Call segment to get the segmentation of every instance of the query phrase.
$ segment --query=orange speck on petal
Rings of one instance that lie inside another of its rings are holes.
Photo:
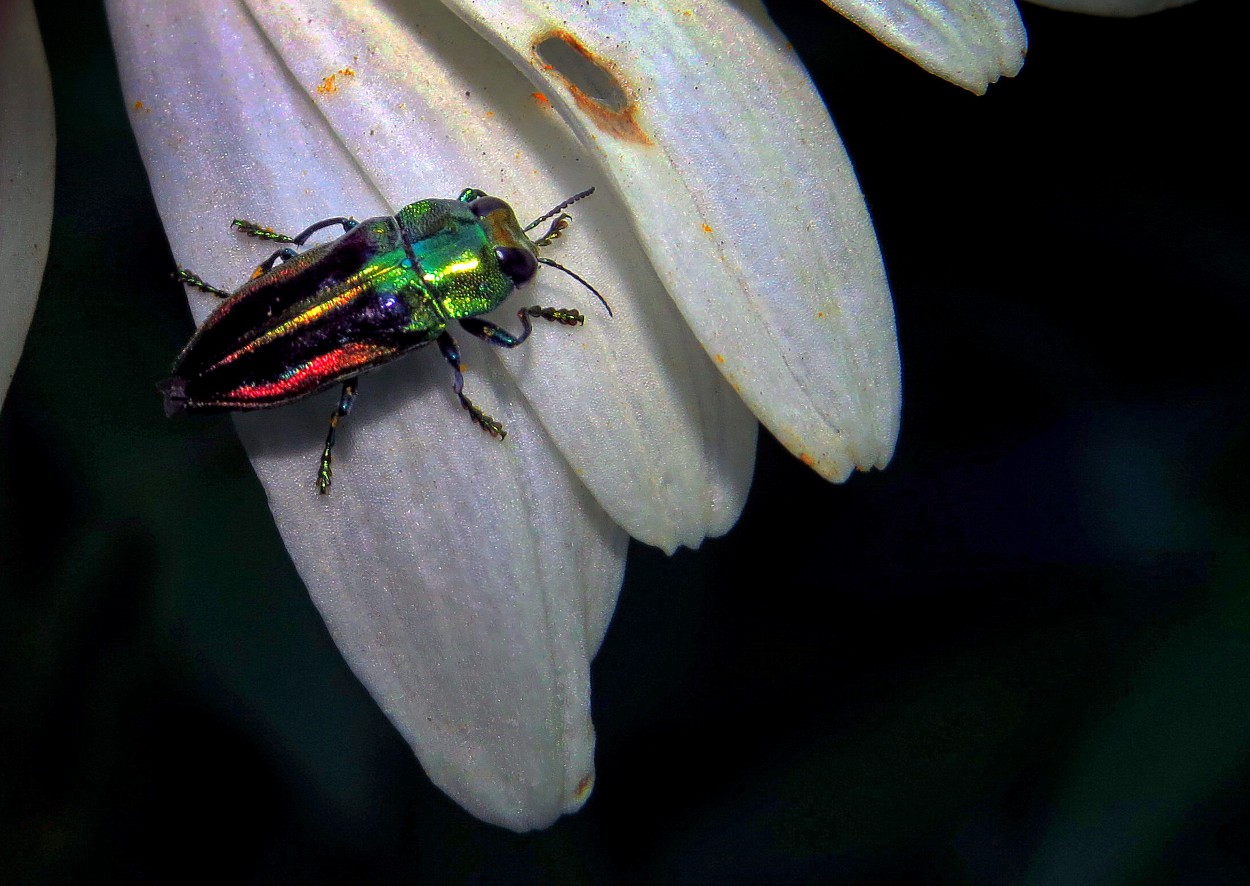
[[[725,358],[723,354],[718,353],[713,356],[716,362],[723,365],[725,362]]]
[[[803,463],[809,467],[813,467],[815,463],[814,457],[805,452],[801,452],[798,457]]]
[[[142,100],[136,100],[133,105],[133,110],[138,111],[143,111],[147,110],[146,106]]]
[[[540,105],[550,107],[550,101],[545,94],[539,92],[535,92],[530,94]]]
[[[713,228],[707,224],[705,222],[702,226],[704,233],[713,233]]]

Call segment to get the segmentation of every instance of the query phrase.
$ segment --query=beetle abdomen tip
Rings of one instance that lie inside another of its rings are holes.
[[[183,378],[174,377],[161,381],[157,386],[165,398],[165,413],[169,417],[187,410],[186,382]]]

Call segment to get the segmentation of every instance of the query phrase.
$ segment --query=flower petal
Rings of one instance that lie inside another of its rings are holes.
[[[897,433],[899,402],[898,360],[890,301],[875,237],[853,171],[825,109],[792,50],[758,4],[701,1],[676,5],[654,0],[598,6],[562,5],[557,12],[540,0],[447,0],[474,28],[503,47],[572,125],[584,147],[609,173],[637,222],[638,234],[675,303],[732,386],[785,446],[828,478],[841,480],[855,467],[884,466]]]
[[[425,353],[369,374],[340,443],[338,482],[328,498],[312,493],[318,446],[334,401],[328,394],[277,411],[241,416],[238,423],[293,559],[346,659],[415,750],[433,780],[476,816],[518,830],[544,826],[584,802],[593,779],[593,731],[589,717],[588,663],[601,640],[621,579],[627,538],[592,500],[499,365],[473,366],[471,392],[512,430],[503,446],[475,430],[459,409],[437,354]],[[268,250],[227,231],[236,215],[291,226],[351,209],[362,215],[388,212],[385,200],[359,168],[241,5],[110,0],[109,11],[122,82],[160,211],[177,258],[219,285],[236,285]],[[212,299],[195,298],[195,314],[204,317]]]
[[[1148,14],[1192,3],[1195,0],[1029,0],[1035,4],[1059,10],[1105,16],[1132,17]]]
[[[1022,66],[1027,44],[1025,29],[1013,0],[823,0],[826,4],[837,10],[886,44],[914,61],[926,70],[980,95],[1001,76],[1014,76]]]
[[[4,283],[0,295],[0,401],[2,405],[20,355],[41,283],[48,250],[52,216],[55,157],[55,136],[50,76],[32,3],[27,0],[0,3],[0,267],[4,268]]]
[[[577,330],[539,329],[522,350],[507,353],[470,341],[462,345],[506,363],[562,452],[610,515],[635,537],[671,552],[678,545],[697,546],[705,535],[724,533],[737,519],[750,483],[756,422],[698,347],[686,325],[673,315],[670,301],[629,225],[628,215],[567,127],[507,60],[436,2],[410,3],[401,7],[316,0],[298,3],[250,0],[248,5],[297,81],[308,87],[322,114],[390,204],[397,207],[429,193],[454,194],[467,184],[510,199],[518,213],[532,218],[592,183],[600,186],[594,197],[572,208],[576,224],[552,251],[561,263],[592,279],[616,307],[610,319],[585,290],[557,273],[544,272],[537,286],[524,290],[525,304],[580,305],[589,319]],[[493,319],[515,328],[517,303]]]

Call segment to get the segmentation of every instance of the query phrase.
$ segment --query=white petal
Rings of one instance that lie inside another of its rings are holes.
[[[436,2],[414,2],[399,7],[318,0],[296,3],[250,0],[248,4],[297,80],[309,89],[322,114],[393,207],[424,195],[453,195],[468,185],[506,198],[528,221],[590,184],[600,186],[593,197],[570,208],[577,221],[550,254],[588,278],[612,301],[616,315],[610,319],[591,295],[570,279],[548,271],[492,319],[514,329],[519,304],[579,305],[588,318],[585,326],[574,330],[543,326],[522,349],[508,353],[474,342],[461,342],[469,362],[504,360],[559,447],[608,513],[636,538],[671,551],[679,544],[697,546],[705,535],[725,532],[737,519],[748,489],[754,452],[755,421],[698,347],[697,341],[677,316],[629,225],[628,214],[559,116],[533,97],[534,89],[500,54]],[[314,89],[333,75],[332,89]]]
[[[4,269],[0,290],[0,404],[4,400],[26,336],[40,286],[47,257],[52,216],[55,143],[51,82],[32,3],[27,0],[0,3],[0,268]]]
[[[432,779],[478,817],[518,830],[544,826],[583,803],[593,779],[593,732],[589,717],[588,664],[601,639],[621,580],[626,537],[590,498],[499,366],[483,361],[471,373],[472,394],[512,430],[504,445],[477,431],[457,407],[437,352],[422,352],[368,376],[341,440],[333,495],[319,498],[311,487],[321,440],[335,398],[329,394],[280,410],[243,416],[238,423],[290,552],[344,656],[420,757]],[[230,218],[248,217],[287,226],[352,210],[360,217],[389,211],[385,201],[326,125],[301,83],[282,66],[241,5],[111,0],[109,9],[124,90],[162,217],[178,260],[220,285],[235,286],[268,250],[229,232]],[[205,315],[212,299],[193,299],[197,315]],[[396,146],[396,163],[412,163],[400,148]]]
[[[1194,0],[1029,0],[1035,4],[1059,10],[1105,16],[1130,17],[1148,14],[1192,3]]]
[[[978,94],[983,94],[989,84],[1004,76],[1013,76],[1021,69],[1026,49],[1025,29],[1013,0],[823,0],[826,4],[837,10],[885,43],[929,71]]]
[[[855,467],[883,466],[890,456],[897,431],[899,402],[898,360],[890,301],[873,230],[849,161],[819,98],[786,40],[756,4],[708,2],[673,4],[650,0],[604,5],[564,4],[555,12],[540,0],[446,0],[479,30],[501,45],[570,121],[588,153],[603,165],[637,220],[639,235],[678,307],[734,388],[784,445],[827,477],[841,480]]]

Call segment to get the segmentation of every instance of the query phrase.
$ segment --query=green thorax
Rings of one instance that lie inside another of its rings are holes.
[[[447,318],[465,318],[489,312],[499,306],[513,290],[515,282],[501,267],[498,249],[521,249],[536,255],[535,246],[522,231],[512,211],[503,204],[503,209],[479,217],[468,203],[456,200],[426,199],[407,205],[396,216],[403,234],[411,246],[418,276],[428,295]]]

